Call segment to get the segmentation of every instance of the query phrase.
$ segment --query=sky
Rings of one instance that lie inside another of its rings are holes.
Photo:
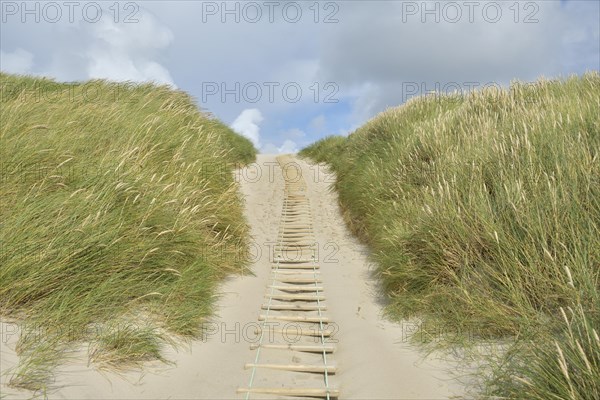
[[[330,135],[346,135],[386,108],[399,105],[414,96],[434,92],[468,91],[487,86],[508,86],[512,80],[533,81],[542,77],[555,78],[600,69],[600,0],[490,1],[382,1],[362,0],[340,1],[95,1],[22,2],[1,0],[0,5],[0,69],[5,72],[53,77],[59,81],[77,81],[99,78],[117,81],[153,82],[170,85],[191,94],[202,109],[211,113],[251,140],[262,153],[294,152],[323,137]]]

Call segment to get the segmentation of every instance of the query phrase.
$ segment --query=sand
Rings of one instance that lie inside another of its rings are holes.
[[[212,334],[204,341],[194,341],[178,351],[167,349],[165,354],[175,365],[150,363],[141,371],[130,371],[123,373],[101,372],[87,365],[86,348],[74,349],[69,360],[57,371],[54,391],[46,394],[49,399],[231,399],[244,397],[236,394],[236,388],[247,386],[250,372],[242,367],[253,360],[256,352],[249,345],[257,339],[254,334],[270,271],[269,249],[277,234],[283,196],[283,179],[274,155],[259,155],[256,164],[237,172],[245,202],[245,213],[251,228],[255,258],[252,269],[256,276],[236,276],[224,281],[220,291],[222,295],[217,302],[217,313],[209,324]],[[448,362],[425,355],[407,341],[407,334],[414,328],[411,324],[391,322],[382,317],[383,308],[367,257],[368,251],[348,231],[341,216],[336,195],[329,187],[334,178],[323,165],[318,166],[296,159],[309,190],[323,283],[327,294],[328,316],[335,322],[337,329],[335,336],[337,350],[334,357],[339,370],[335,380],[343,399],[444,399],[465,393],[462,387],[449,373],[455,367]],[[7,388],[7,371],[14,367],[18,359],[14,351],[17,335],[3,334],[0,347],[0,392],[3,398],[30,398],[33,393]],[[2,323],[3,332],[11,329],[10,324]],[[253,394],[251,398],[274,398]]]

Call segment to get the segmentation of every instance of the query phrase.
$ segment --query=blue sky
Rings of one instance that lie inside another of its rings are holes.
[[[208,2],[204,1],[76,2],[69,8],[62,2],[28,2],[25,10],[22,2],[1,1],[0,66],[3,71],[50,76],[63,81],[97,78],[168,83],[192,94],[200,105],[255,142],[262,152],[294,151],[322,137],[332,134],[347,134],[385,108],[397,105],[422,92],[460,90],[492,85],[506,86],[513,79],[531,81],[541,77],[556,77],[600,69],[600,2],[594,0],[572,1],[370,1],[306,1]]]

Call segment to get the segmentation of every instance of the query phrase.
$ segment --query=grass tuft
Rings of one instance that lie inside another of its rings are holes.
[[[509,91],[491,88],[465,95],[425,96],[379,114],[346,138],[328,138],[304,149],[300,154],[331,165],[337,176],[336,188],[352,229],[371,246],[384,290],[390,300],[387,312],[395,318],[418,316],[429,326],[458,328],[476,340],[512,338],[514,343],[498,361],[487,381],[487,394],[516,398],[599,398],[600,384],[598,333],[600,322],[600,148],[600,74],[593,72],[560,80],[542,80],[533,84],[512,83]]]

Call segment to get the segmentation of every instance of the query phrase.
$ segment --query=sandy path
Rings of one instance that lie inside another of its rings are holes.
[[[241,189],[246,199],[246,216],[252,228],[256,260],[252,268],[256,276],[232,277],[223,284],[217,306],[218,313],[210,324],[213,333],[206,342],[194,341],[187,350],[166,351],[167,358],[175,362],[174,366],[148,365],[144,370],[117,375],[113,373],[101,373],[89,366],[83,350],[73,356],[73,360],[62,367],[56,377],[56,386],[61,388],[47,395],[52,399],[222,399],[242,398],[235,390],[248,384],[249,371],[243,369],[244,364],[253,361],[255,352],[248,345],[256,339],[254,333],[270,271],[269,247],[277,235],[283,196],[283,178],[274,156],[260,154],[255,165],[240,172]],[[308,185],[314,222],[315,234],[318,242],[323,283],[327,291],[328,314],[339,328],[335,336],[338,341],[335,356],[340,371],[336,378],[343,399],[444,399],[463,392],[446,371],[448,365],[436,360],[423,360],[420,353],[403,341],[403,326],[386,321],[381,316],[382,309],[377,300],[375,283],[370,278],[365,249],[349,234],[340,216],[336,195],[328,190],[332,177],[323,169],[298,160],[298,166]],[[7,343],[4,336],[0,350],[2,373],[15,364],[14,343],[17,337],[13,335]],[[0,386],[1,393],[8,398],[28,398],[32,394],[7,388],[3,376]]]
[[[338,325],[338,350],[335,355],[341,371],[338,377],[343,399],[442,399],[463,394],[463,389],[456,381],[452,380],[448,370],[451,366],[444,362],[430,357],[424,360],[424,355],[406,341],[408,333],[412,330],[412,325],[391,323],[382,317],[382,306],[378,299],[377,282],[371,278],[367,249],[356,240],[346,227],[340,214],[337,194],[329,189],[335,178],[324,165],[313,165],[301,160],[297,160],[308,185],[311,195],[316,234],[320,249],[323,282],[328,292],[328,303],[330,315]]]

